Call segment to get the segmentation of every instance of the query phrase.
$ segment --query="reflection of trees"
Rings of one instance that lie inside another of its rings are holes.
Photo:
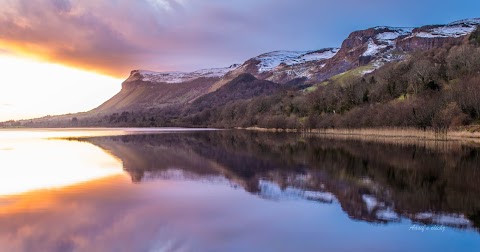
[[[415,214],[421,213],[464,214],[476,227],[480,227],[480,171],[478,167],[480,160],[479,149],[460,145],[444,145],[445,148],[432,148],[432,143],[380,143],[351,140],[338,140],[320,137],[304,137],[293,134],[281,134],[235,131],[222,131],[175,134],[139,135],[93,138],[86,140],[107,150],[122,159],[125,170],[129,172],[135,182],[141,181],[145,172],[159,172],[171,169],[178,169],[204,177],[213,176],[222,176],[254,193],[260,193],[259,181],[271,181],[283,188],[299,188],[312,191],[325,191],[333,193],[350,217],[369,221],[384,222],[399,219],[391,216],[385,219],[386,212],[390,211],[423,222],[433,222],[432,218],[418,219]],[[375,199],[376,205],[372,207],[367,204],[368,197]]]

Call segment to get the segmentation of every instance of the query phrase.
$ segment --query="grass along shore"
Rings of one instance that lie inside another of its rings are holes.
[[[269,132],[300,132],[306,134],[318,134],[338,136],[353,136],[375,138],[407,138],[427,140],[467,140],[480,141],[480,126],[472,126],[464,127],[441,132],[430,129],[424,130],[413,128],[370,128],[348,129],[307,129],[303,130],[295,129],[284,129],[262,128],[258,127],[238,128],[236,129],[240,129]]]

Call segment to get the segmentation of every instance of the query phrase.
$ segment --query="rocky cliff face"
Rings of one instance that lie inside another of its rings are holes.
[[[399,60],[403,59],[405,55],[414,51],[421,50],[428,50],[444,46],[444,45],[461,43],[466,37],[475,30],[480,23],[480,19],[470,19],[455,22],[445,25],[433,25],[416,28],[382,27],[378,27],[352,32],[343,42],[340,50],[332,59],[328,61],[325,68],[331,71],[334,69],[341,69],[346,70],[363,65],[372,64],[375,69],[387,62]],[[317,81],[321,81],[321,76],[317,76]]]

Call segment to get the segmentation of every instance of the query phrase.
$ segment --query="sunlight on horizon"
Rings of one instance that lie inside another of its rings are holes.
[[[0,84],[0,121],[26,119],[50,115],[64,114],[88,111],[96,107],[120,91],[122,79],[112,77],[68,67],[0,53],[0,68],[2,72]]]

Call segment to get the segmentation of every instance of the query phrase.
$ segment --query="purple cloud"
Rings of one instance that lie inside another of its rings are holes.
[[[440,5],[431,0],[412,5],[414,0],[382,2],[371,0],[358,1],[348,0],[327,1],[253,0],[153,0],[131,1],[127,0],[81,1],[59,0],[19,0],[0,3],[0,49],[42,57],[48,60],[118,76],[126,76],[132,69],[171,70],[193,70],[206,67],[226,66],[235,63],[239,63],[255,55],[272,50],[307,50],[339,45],[344,37],[353,30],[378,25],[412,26],[434,23],[444,23],[474,15],[480,5],[479,1],[469,0],[460,5],[454,1],[445,1]]]

